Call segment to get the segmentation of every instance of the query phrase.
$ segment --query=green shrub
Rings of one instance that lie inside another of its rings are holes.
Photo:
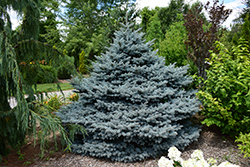
[[[78,101],[79,97],[79,94],[77,93],[75,93],[69,96],[71,97],[67,98],[71,101]]]
[[[79,72],[83,74],[86,74],[88,71],[87,61],[86,58],[85,53],[86,52],[82,51],[79,56]]]
[[[40,65],[41,69],[39,70],[38,71],[37,78],[37,82],[40,83],[52,83],[56,81],[57,75],[56,71],[52,66],[46,65]]]
[[[72,57],[65,55],[64,59],[66,59],[63,63],[62,62],[58,68],[57,75],[57,77],[60,79],[70,79],[71,77],[71,73],[72,75],[71,71],[73,71],[70,69],[75,68],[74,63],[74,57]],[[60,59],[62,58],[61,56]]]
[[[250,55],[246,45],[242,44],[235,47],[233,47],[231,54],[221,43],[217,42],[216,44],[219,52],[219,54],[211,53],[211,60],[207,60],[210,62],[210,67],[207,71],[207,79],[204,83],[204,86],[197,94],[200,100],[203,102],[204,108],[201,113],[205,118],[202,123],[208,126],[212,125],[216,125],[221,128],[222,132],[228,134],[232,136],[236,136],[240,134],[240,132],[249,133],[250,129],[249,123],[250,123],[250,61]]]
[[[58,110],[64,103],[63,97],[61,96],[59,96],[55,94],[55,95],[48,96],[50,97],[45,101],[44,100],[44,104],[48,106],[49,111],[51,111]]]
[[[32,64],[34,63],[28,63],[26,64],[25,62],[21,62],[23,63],[20,63],[20,73],[22,74],[23,78],[27,83],[29,85],[36,84],[37,82],[37,76],[36,74],[38,73],[38,69],[40,69],[36,66]]]
[[[236,140],[236,142],[240,142],[243,144],[238,144],[238,146],[241,151],[241,153],[244,153],[244,158],[246,157],[250,157],[250,133],[246,134],[241,133],[240,135]]]
[[[176,66],[181,67],[179,66],[184,66],[188,64],[190,65],[189,68],[188,72],[192,75],[198,72],[198,70],[196,66],[191,59],[187,58],[187,56],[188,52],[184,42],[187,38],[187,34],[184,24],[183,26],[184,22],[183,15],[178,13],[177,18],[179,21],[172,24],[166,32],[165,37],[165,38],[162,42],[161,41],[159,54],[165,58],[165,62],[167,66],[171,64],[176,63]]]

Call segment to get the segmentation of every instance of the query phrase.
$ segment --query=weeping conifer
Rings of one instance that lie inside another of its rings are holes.
[[[0,93],[0,127],[1,131],[0,136],[0,161],[2,155],[6,155],[10,150],[7,148],[16,148],[22,144],[27,134],[32,135],[36,138],[36,126],[39,121],[41,129],[41,143],[42,155],[45,142],[45,137],[49,135],[53,132],[55,138],[55,132],[60,130],[63,141],[69,146],[71,142],[67,133],[63,127],[62,127],[60,119],[54,116],[46,110],[40,110],[39,108],[42,104],[42,96],[40,96],[32,89],[32,85],[36,86],[36,72],[25,80],[22,76],[24,72],[29,73],[34,69],[41,70],[39,67],[39,61],[44,60],[51,63],[54,69],[61,63],[59,60],[64,60],[62,55],[53,47],[37,41],[39,30],[38,26],[39,16],[39,8],[40,0],[28,0],[18,1],[12,0],[4,1],[6,0],[0,2]],[[20,31],[12,31],[10,18],[7,9],[11,9],[20,14],[23,12],[24,16]],[[79,127],[74,125],[68,125],[72,131],[70,132],[73,133],[78,130],[85,134],[83,127]],[[14,98],[17,102],[17,106],[11,109],[9,102],[10,98]],[[28,68],[21,73],[20,74],[20,69],[24,65]],[[73,63],[72,66],[72,73],[75,72]],[[28,98],[25,98],[24,93],[28,94]],[[41,97],[35,101],[35,97]],[[60,88],[59,83],[58,86]]]

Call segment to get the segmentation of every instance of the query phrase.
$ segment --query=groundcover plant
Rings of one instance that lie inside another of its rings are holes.
[[[164,58],[156,55],[156,51],[151,51],[152,42],[146,42],[143,38],[144,34],[133,30],[128,23],[115,33],[114,41],[104,54],[93,63],[93,70],[89,78],[81,78],[77,77],[73,79],[72,84],[79,94],[79,100],[61,108],[57,114],[61,119],[63,124],[75,124],[82,125],[86,130],[89,135],[84,137],[79,133],[75,135],[75,139],[71,147],[74,153],[102,158],[107,158],[113,161],[130,162],[143,160],[149,157],[155,157],[166,152],[172,146],[182,149],[198,138],[199,134],[200,128],[189,121],[190,117],[199,111],[200,102],[196,99],[194,90],[187,90],[188,85],[192,82],[192,78],[186,75],[188,66],[178,67],[172,64],[166,67]]]

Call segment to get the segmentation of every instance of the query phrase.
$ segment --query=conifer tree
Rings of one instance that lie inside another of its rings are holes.
[[[199,137],[199,127],[192,124],[188,119],[199,110],[200,103],[195,96],[194,90],[188,90],[184,89],[192,82],[192,78],[186,75],[188,66],[176,67],[174,63],[166,67],[164,58],[156,55],[156,51],[151,51],[152,42],[147,42],[141,37],[145,34],[130,30],[131,24],[126,23],[120,30],[115,32],[114,42],[101,57],[97,57],[97,61],[93,65],[93,70],[90,77],[81,79],[77,77],[73,78],[72,84],[79,94],[79,100],[61,108],[57,114],[61,119],[63,124],[76,124],[84,126],[88,134],[85,138],[75,134],[75,140],[71,147],[73,152],[84,155],[110,159],[114,161],[130,162],[143,160],[149,157],[155,157],[167,152],[169,147],[175,146],[181,149],[188,145]]]
[[[39,107],[43,105],[41,98],[35,100],[35,97],[39,97],[32,88],[32,86],[36,86],[36,78],[37,74],[35,71],[26,81],[20,72],[21,65],[24,65],[31,70],[39,70],[39,60],[43,59],[47,62],[51,62],[53,69],[61,63],[58,57],[60,57],[60,53],[51,46],[38,41],[37,42],[39,31],[39,10],[40,0],[27,0],[21,1],[9,0],[0,2],[0,127],[1,131],[0,136],[0,162],[3,155],[9,154],[10,149],[15,148],[23,144],[26,135],[34,135],[34,142],[36,141],[37,127],[38,121],[40,125],[41,143],[41,155],[43,155],[43,149],[45,146],[45,140],[48,135],[54,134],[54,139],[56,139],[55,132],[60,130],[63,141],[70,145],[71,143],[65,130],[62,126],[60,119],[51,114],[48,109],[39,110],[41,109]],[[11,29],[11,24],[10,17],[6,9],[11,9],[17,12],[21,15],[23,13],[24,17],[23,22],[20,28],[20,31],[13,33]],[[9,102],[10,99],[15,99],[17,103],[16,107],[11,106]],[[76,130],[76,125],[72,125],[73,129]],[[83,128],[80,126],[81,131],[84,133]],[[28,68],[25,73],[29,73]],[[27,98],[23,95],[28,94]],[[71,69],[72,72],[77,70]]]
[[[246,16],[245,20],[244,18],[245,21],[242,26],[241,38],[242,38],[247,41],[248,46],[250,46],[250,26],[249,19],[249,15],[247,12]]]
[[[163,34],[161,30],[161,25],[159,20],[158,17],[157,13],[151,18],[151,22],[150,25],[147,30],[147,40],[150,41],[154,39],[155,39],[153,47],[155,50],[160,48],[160,43],[163,37]]]

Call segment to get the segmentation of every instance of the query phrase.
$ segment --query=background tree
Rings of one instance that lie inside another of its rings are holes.
[[[250,14],[250,1],[248,0],[244,0],[242,1],[244,5],[244,7],[238,18],[237,18],[233,21],[238,22],[245,22],[245,17],[246,19],[247,14]],[[249,22],[250,20],[249,21],[250,18],[248,18]]]
[[[246,16],[245,20],[244,18],[245,21],[242,26],[241,38],[243,38],[246,42],[247,40],[247,45],[250,46],[250,28],[249,17],[249,13],[247,13]]]
[[[150,21],[153,16],[157,13],[158,13],[159,8],[157,7],[154,9],[149,9],[149,7],[145,7],[140,11],[141,25],[142,29],[145,34],[147,30],[150,25]]]
[[[169,5],[167,7],[163,7],[159,9],[158,13],[158,17],[161,22],[162,33],[165,34],[167,29],[168,29],[171,24],[177,19],[177,14],[186,14],[189,8],[189,5],[184,3],[184,0],[171,0]]]
[[[203,9],[203,5],[201,4],[195,7],[195,10],[189,10],[187,14],[186,14],[184,18],[185,20],[185,24],[184,24],[188,33],[188,37],[185,43],[187,47],[188,51],[188,56],[193,60],[195,64],[198,68],[198,76],[200,76],[204,78],[206,78],[206,71],[205,71],[209,66],[206,62],[206,58],[209,58],[210,54],[209,50],[214,50],[214,42],[218,40],[219,40],[222,34],[220,30],[222,24],[228,17],[232,11],[231,9],[225,9],[225,6],[222,4],[218,5],[219,0],[215,0],[213,6],[209,7],[209,1],[204,7],[207,12],[208,12],[209,18],[208,23],[209,21],[209,27],[206,29],[204,28],[205,22],[201,15],[201,13]]]
[[[46,43],[53,46],[54,44],[61,52],[62,50],[61,48],[62,46],[61,36],[58,28],[60,23],[62,22],[58,21],[60,13],[61,12],[59,8],[61,2],[58,0],[44,0],[41,2],[41,6],[40,8],[41,14],[39,24],[39,36],[38,40]]]
[[[65,48],[70,56],[75,57],[75,66],[78,67],[79,63],[79,55],[83,49],[85,51],[86,55],[90,60],[94,60],[94,55],[100,55],[100,50],[95,48],[93,44],[97,45],[98,48],[105,48],[98,41],[104,41],[104,36],[100,35],[102,29],[105,25],[105,23],[108,17],[107,11],[114,8],[119,7],[125,4],[129,0],[85,0],[80,2],[77,0],[72,0],[66,3],[67,13],[66,11],[64,18],[64,22],[66,27],[65,33],[68,35],[65,39]]]
[[[176,22],[173,23],[166,32],[164,40],[161,43],[160,50],[159,52],[161,57],[162,55],[165,59],[165,64],[168,65],[175,63],[177,67],[183,66],[188,64],[190,65],[189,72],[191,74],[193,74],[197,72],[197,68],[194,64],[187,56],[188,51],[185,45],[185,41],[187,38],[187,32],[184,25],[183,26],[184,22],[183,14],[178,14],[177,17]]]
[[[151,18],[151,22],[150,25],[147,30],[147,41],[150,41],[155,40],[154,43],[153,47],[155,50],[160,48],[160,42],[161,42],[163,38],[163,34],[161,30],[161,25],[157,15],[157,13]]]
[[[149,7],[144,7],[141,12],[140,14],[141,20],[141,25],[144,33],[145,31],[145,34],[147,30],[150,26],[152,19],[153,15],[154,17],[157,12],[158,19],[160,20],[161,27],[161,31],[164,35],[166,32],[166,31],[171,24],[177,19],[177,14],[184,14],[188,11],[189,5],[184,3],[184,0],[171,0],[169,5],[165,7],[155,7],[155,9],[149,9]]]

